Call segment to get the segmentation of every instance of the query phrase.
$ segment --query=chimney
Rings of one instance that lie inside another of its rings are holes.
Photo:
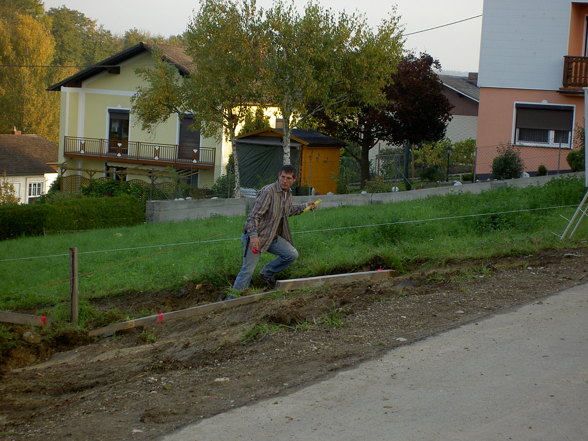
[[[22,133],[21,131],[16,129],[16,127],[13,127],[13,129],[11,133],[13,135],[21,135]]]
[[[478,73],[476,72],[469,72],[468,75],[468,81],[476,85],[477,85],[478,79]]]

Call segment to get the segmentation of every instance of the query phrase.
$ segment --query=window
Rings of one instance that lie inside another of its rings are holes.
[[[572,133],[574,113],[574,106],[516,103],[516,110],[515,144],[520,145],[549,147],[568,148],[572,148]]]
[[[29,183],[28,190],[28,196],[31,197],[38,197],[42,195],[43,186],[43,182],[31,182],[33,183]]]

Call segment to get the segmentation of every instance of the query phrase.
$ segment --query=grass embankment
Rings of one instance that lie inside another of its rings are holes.
[[[575,178],[562,178],[541,187],[503,188],[476,195],[466,194],[445,196],[391,204],[323,209],[290,219],[300,258],[283,276],[292,278],[379,268],[392,268],[402,272],[421,265],[439,265],[446,261],[526,253],[569,245],[558,238],[568,222],[561,216],[570,218],[585,192],[583,181]],[[65,321],[69,308],[69,247],[77,247],[79,255],[80,292],[82,307],[80,318],[83,324],[95,314],[88,301],[93,298],[114,296],[130,292],[153,292],[178,289],[189,281],[210,283],[228,290],[241,264],[240,234],[244,218],[215,218],[205,220],[168,224],[152,224],[43,237],[24,238],[0,242],[0,310],[43,313]],[[576,234],[573,244],[585,239],[588,234],[587,222]],[[263,255],[262,262],[268,261],[272,255]],[[554,206],[569,206],[556,209],[540,209]]]

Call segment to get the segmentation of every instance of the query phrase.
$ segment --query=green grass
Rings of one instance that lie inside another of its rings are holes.
[[[422,265],[441,265],[448,261],[504,255],[522,255],[544,249],[575,245],[585,240],[588,234],[588,222],[584,222],[572,242],[563,242],[556,236],[562,233],[568,222],[560,216],[570,218],[585,191],[582,180],[573,178],[561,178],[542,187],[504,188],[485,192],[479,195],[459,194],[390,204],[324,209],[290,219],[300,258],[283,276],[300,277],[379,268],[392,268],[403,272]],[[229,288],[241,264],[240,236],[244,217],[211,219],[100,230],[51,236],[24,238],[0,242],[0,310],[43,313],[63,319],[66,315],[69,292],[69,248],[78,248],[82,323],[92,319],[94,313],[88,299],[124,294],[178,289],[188,281],[212,283],[222,289]],[[571,205],[567,208],[492,214],[565,205]],[[260,261],[267,262],[273,256],[264,254]]]

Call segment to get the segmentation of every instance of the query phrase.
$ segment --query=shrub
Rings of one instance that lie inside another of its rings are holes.
[[[512,145],[508,144],[509,145],[502,145],[498,147],[498,156],[495,157],[492,164],[492,176],[496,179],[511,179],[520,177],[521,174],[524,168],[524,164],[519,152]]]
[[[8,239],[23,236],[30,236],[67,231],[84,230],[135,225],[144,222],[144,212],[142,202],[128,195],[123,195],[118,197],[106,198],[88,198],[51,203],[0,207],[0,240]]]
[[[583,148],[569,152],[566,159],[571,168],[573,172],[582,171],[585,169],[585,148]]]
[[[537,176],[546,176],[548,172],[547,167],[543,165],[539,165],[537,172]]]

